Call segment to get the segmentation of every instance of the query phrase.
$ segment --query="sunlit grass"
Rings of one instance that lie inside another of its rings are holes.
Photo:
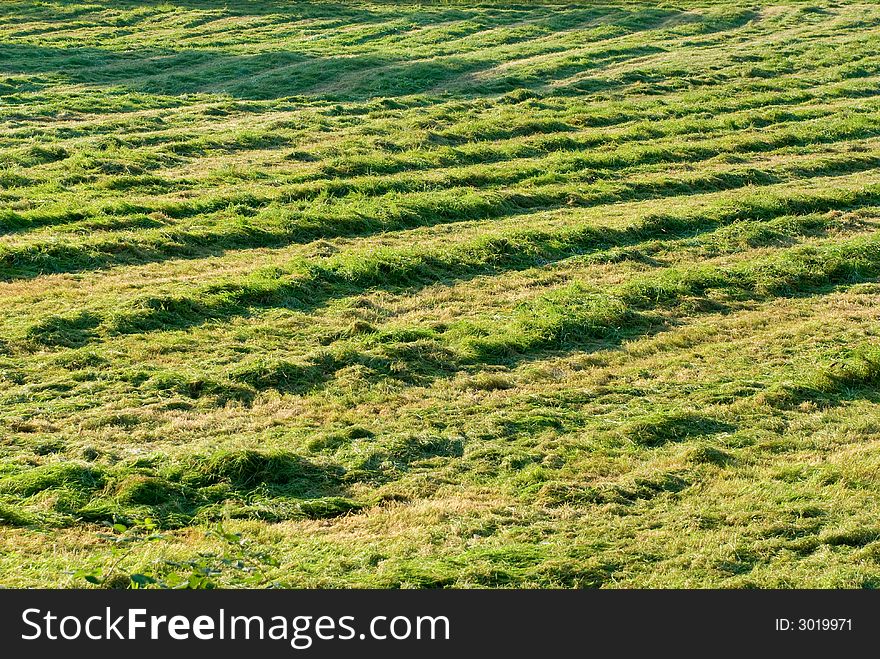
[[[54,0],[3,3],[0,34],[0,585],[84,587],[95,573],[101,585],[130,585],[129,574],[165,576],[226,552],[218,521],[270,555],[258,582],[237,568],[210,575],[216,585],[424,587],[872,587],[880,583],[877,481],[880,267],[880,96],[877,6],[823,2],[646,4],[374,3],[177,0],[165,3]],[[120,564],[109,535],[137,540]]]

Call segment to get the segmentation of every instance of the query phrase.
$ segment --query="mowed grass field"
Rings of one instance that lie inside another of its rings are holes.
[[[3,0],[0,19],[0,586],[575,587],[872,587],[880,584],[880,5],[849,2],[602,4],[239,1]]]

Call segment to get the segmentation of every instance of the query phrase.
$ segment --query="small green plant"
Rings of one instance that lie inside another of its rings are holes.
[[[134,587],[141,588],[148,587],[182,589],[211,589],[221,586],[233,586],[254,588],[272,586],[269,569],[279,567],[279,562],[271,553],[263,549],[254,541],[238,533],[228,531],[219,523],[205,533],[207,537],[220,541],[222,547],[221,551],[199,553],[197,557],[181,561],[162,560],[157,566],[154,575],[137,574],[130,577]]]
[[[155,522],[150,517],[129,526],[117,522],[111,526],[112,533],[99,533],[98,537],[110,545],[108,565],[92,570],[77,570],[72,576],[102,588],[212,589],[221,586],[267,587],[271,578],[268,568],[278,567],[278,562],[273,556],[239,533],[230,532],[220,523],[206,531],[206,537],[221,542],[221,550],[214,552],[200,552],[196,557],[182,560],[161,559],[154,562],[151,568],[130,573],[124,566],[127,559],[144,544],[164,540],[165,536],[158,532]]]
[[[141,545],[163,539],[154,522],[151,518],[146,518],[130,526],[117,522],[110,527],[110,533],[103,532],[96,535],[109,546],[107,565],[91,570],[80,569],[73,573],[73,577],[103,588],[123,588],[131,585],[136,587],[150,578],[139,574],[127,574],[120,565]]]

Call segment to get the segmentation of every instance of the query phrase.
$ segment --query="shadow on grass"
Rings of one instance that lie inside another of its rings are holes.
[[[534,7],[525,5],[500,9],[388,4],[369,8],[341,3],[283,2],[186,2],[181,0],[169,4],[183,11],[211,12],[206,16],[197,14],[181,30],[208,27],[223,16],[260,17],[261,24],[289,29],[301,22],[303,31],[363,26],[369,34],[346,41],[336,34],[338,53],[325,56],[279,49],[244,55],[217,48],[144,47],[136,50],[116,50],[91,46],[61,47],[31,43],[5,43],[0,46],[0,69],[10,73],[60,76],[68,83],[123,87],[152,94],[177,95],[200,93],[222,93],[241,99],[271,99],[303,95],[352,101],[442,91],[450,85],[466,96],[497,94],[523,86],[539,87],[555,79],[658,51],[655,46],[617,47],[531,75],[496,76],[477,85],[466,82],[469,76],[502,63],[467,51],[414,60],[407,49],[398,49],[391,57],[365,51],[373,38],[408,37],[411,31],[456,22],[466,23],[464,32],[451,33],[446,41],[475,36],[483,30],[518,27],[527,21],[538,29],[534,35],[511,39],[532,41],[603,18],[605,29],[623,35],[654,29],[670,22],[699,22],[699,17],[677,9],[601,7]],[[15,6],[16,20],[50,22],[65,28],[67,21],[92,19],[98,26],[108,23],[104,11],[144,9],[142,3],[101,3],[82,7],[65,2],[52,4],[52,13],[46,8]],[[754,18],[754,13],[749,11],[708,19],[699,24],[706,33],[736,29]],[[139,22],[154,15],[140,12],[113,18],[115,31],[137,30]],[[627,82],[607,80],[599,85],[607,87]]]

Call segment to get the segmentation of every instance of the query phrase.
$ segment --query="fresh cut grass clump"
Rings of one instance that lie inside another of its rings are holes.
[[[872,4],[762,0],[746,8],[727,0],[658,6],[643,2],[281,1],[129,3],[106,0],[7,0],[0,13],[0,587],[183,587],[872,588],[879,586],[880,382],[880,8]]]

